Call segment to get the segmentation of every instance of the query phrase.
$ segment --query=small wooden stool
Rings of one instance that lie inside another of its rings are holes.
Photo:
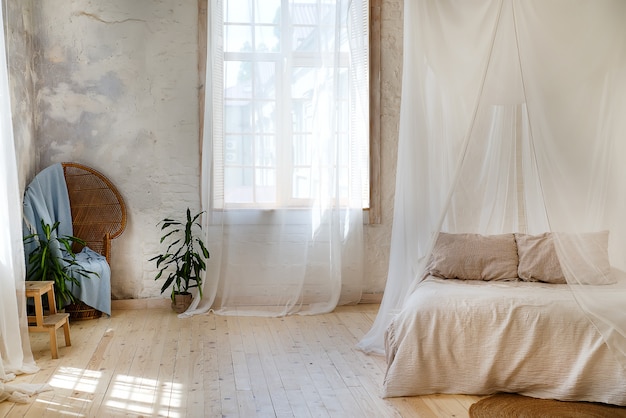
[[[71,346],[69,323],[69,314],[65,313],[57,313],[54,291],[53,281],[25,281],[26,298],[30,297],[34,298],[35,312],[35,316],[28,316],[28,321],[29,331],[36,332],[48,332],[50,336],[51,354],[53,359],[58,359],[57,337],[56,332],[58,328],[63,327],[66,346]],[[43,316],[42,296],[47,294],[50,315]]]

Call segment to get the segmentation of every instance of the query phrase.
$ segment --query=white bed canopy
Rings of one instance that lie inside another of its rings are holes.
[[[626,2],[619,0],[586,1],[560,0],[481,0],[465,1],[417,0],[404,2],[404,55],[395,206],[389,273],[384,298],[375,324],[359,345],[364,351],[383,352],[385,328],[420,278],[439,232],[493,234],[515,232],[533,234],[554,231],[555,245],[564,274],[579,303],[622,363],[626,367],[626,299],[623,310],[604,310],[605,301],[615,294],[608,287],[581,285],[585,272],[593,271],[600,280],[606,278],[584,233],[609,230],[608,251],[614,279],[626,272],[626,46]]]

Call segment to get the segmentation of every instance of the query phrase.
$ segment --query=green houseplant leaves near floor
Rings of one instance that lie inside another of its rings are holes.
[[[24,237],[24,244],[35,244],[34,248],[28,255],[28,264],[27,281],[39,281],[50,280],[54,281],[54,290],[57,310],[62,310],[67,304],[79,301],[72,293],[67,283],[80,287],[80,282],[74,277],[77,275],[89,278],[91,274],[97,274],[86,269],[76,262],[76,254],[71,250],[74,243],[85,246],[85,242],[79,238],[67,235],[61,236],[56,235],[60,223],[57,221],[51,226],[41,219],[42,234],[34,233]],[[58,254],[61,249],[61,258]]]
[[[165,281],[161,288],[161,294],[171,286],[172,309],[179,313],[184,312],[191,302],[190,288],[197,287],[199,297],[202,298],[202,272],[206,270],[205,260],[209,258],[209,253],[201,237],[202,227],[198,220],[203,212],[198,213],[192,216],[191,211],[187,208],[186,219],[182,221],[166,218],[159,222],[161,230],[164,234],[160,239],[160,243],[169,242],[165,252],[150,259],[149,261],[155,261],[158,272],[154,280],[159,280],[166,273]],[[186,302],[176,302],[183,298]]]

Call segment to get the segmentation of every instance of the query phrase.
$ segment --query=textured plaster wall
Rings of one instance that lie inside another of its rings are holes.
[[[400,96],[402,69],[403,18],[403,0],[382,0],[381,21],[381,184],[382,220],[380,225],[371,225],[366,228],[366,243],[367,271],[365,292],[379,293],[383,292],[387,278],[391,233],[393,218],[393,206],[395,187],[395,179],[400,103]]]
[[[150,297],[159,295],[148,258],[158,251],[157,222],[164,217],[180,213],[188,206],[199,207],[198,77],[197,64],[197,6],[195,1],[153,0],[110,0],[105,2],[84,0],[39,0],[34,15],[37,82],[37,138],[41,153],[40,166],[44,167],[54,162],[75,161],[89,165],[106,174],[119,189],[128,206],[128,228],[112,245],[112,295],[115,299]]]
[[[6,6],[3,11],[7,56],[14,137],[19,178],[20,189],[23,190],[37,170],[38,153],[35,141],[34,111],[34,72],[33,63],[34,51],[32,41],[32,14],[33,0],[9,0],[4,2]]]
[[[106,174],[119,188],[126,201],[129,213],[127,231],[113,243],[112,278],[112,295],[114,299],[159,297],[159,283],[154,282],[154,266],[146,260],[159,252],[157,222],[164,217],[181,214],[188,205],[194,210],[199,207],[199,176],[197,34],[197,2],[188,0],[111,0],[104,2],[88,0],[36,0],[32,16],[34,59],[34,97],[35,131],[38,150],[38,170],[54,162],[75,161],[92,166]],[[367,272],[365,292],[381,293],[386,280],[393,209],[401,69],[402,0],[383,0],[382,43],[382,142],[383,224],[366,227]]]

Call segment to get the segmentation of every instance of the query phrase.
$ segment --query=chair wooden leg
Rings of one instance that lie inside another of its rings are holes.
[[[69,320],[66,320],[66,321],[63,326],[64,333],[65,337],[65,345],[67,346],[71,346],[70,333]]]
[[[49,332],[50,336],[50,344],[51,354],[53,359],[58,359],[58,352],[57,341],[56,330],[58,330],[54,327],[51,327]]]

